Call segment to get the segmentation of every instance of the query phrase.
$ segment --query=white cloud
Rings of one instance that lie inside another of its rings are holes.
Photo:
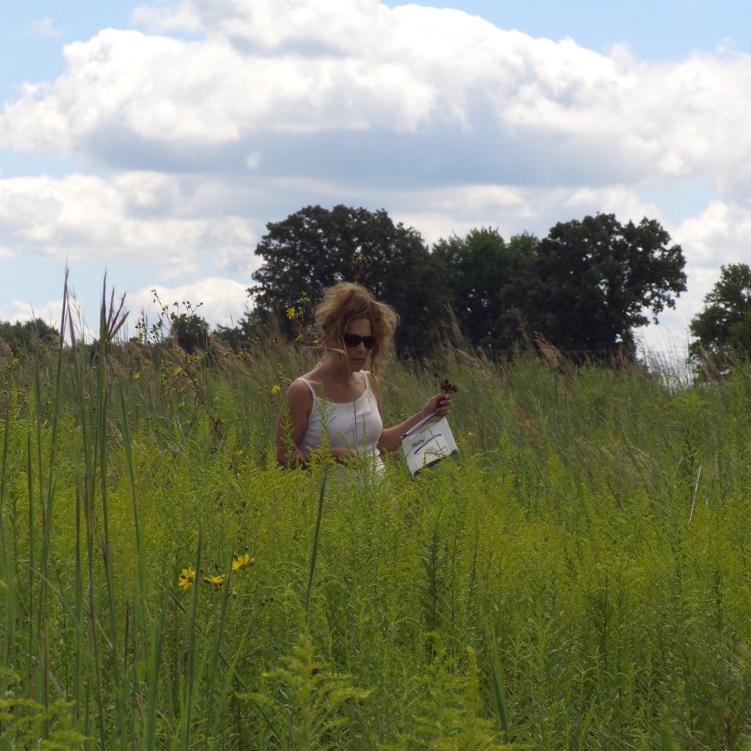
[[[621,222],[631,220],[638,223],[644,216],[664,221],[658,205],[640,199],[637,194],[625,187],[598,188],[521,188],[485,185],[465,186],[458,185],[447,188],[391,194],[391,205],[394,218],[420,230],[427,242],[432,243],[453,234],[461,235],[478,226],[493,226],[506,238],[526,231],[541,237],[557,222],[579,219],[588,214],[614,213]],[[376,204],[377,200],[370,197],[368,204]]]
[[[148,320],[152,322],[156,321],[160,305],[154,301],[154,289],[162,304],[180,312],[187,311],[182,302],[188,301],[197,314],[204,318],[213,326],[219,324],[228,325],[241,317],[248,303],[247,284],[242,284],[230,279],[219,277],[209,277],[192,283],[171,287],[160,285],[148,285],[126,296],[126,305],[134,321],[142,312],[146,313]],[[172,306],[175,302],[179,303],[177,309]]]
[[[688,219],[679,226],[677,233],[687,245],[691,246],[693,259],[697,266],[716,266],[718,261],[731,255],[736,255],[744,244],[746,253],[748,253],[748,231],[751,227],[751,217],[738,206],[732,206],[715,199],[700,215]],[[747,235],[743,237],[744,230]]]
[[[247,156],[245,160],[245,164],[249,169],[253,170],[257,169],[260,163],[261,157],[260,152],[255,151]]]
[[[157,319],[160,307],[153,296],[155,290],[161,303],[181,312],[188,310],[183,302],[188,301],[197,314],[204,318],[213,328],[218,324],[228,325],[240,319],[248,305],[247,286],[230,279],[218,277],[210,277],[187,284],[174,286],[155,284],[147,285],[132,292],[126,292],[125,308],[129,313],[127,327],[133,336],[135,321],[145,312],[148,320],[154,323]],[[9,311],[0,310],[0,321],[20,322],[39,317],[54,328],[59,328],[62,305],[62,299],[51,300],[38,304],[18,299],[12,299]],[[74,325],[84,338],[91,338],[92,322],[96,322],[96,310],[84,310],[81,302],[74,298],[70,300],[73,310]],[[179,307],[172,306],[176,301]]]
[[[620,46],[603,56],[567,40],[556,42],[498,28],[480,18],[457,11],[408,5],[390,8],[375,0],[188,0],[172,7],[139,9],[135,19],[164,33],[184,29],[200,36],[196,41],[108,28],[89,40],[65,46],[67,71],[51,85],[30,88],[0,114],[0,145],[29,149],[70,149],[119,167],[173,171],[186,168],[220,172],[250,168],[267,175],[308,175],[326,179],[366,177],[394,185],[410,180],[417,184],[465,182],[548,184],[664,183],[687,176],[707,176],[728,188],[751,182],[751,135],[746,135],[751,103],[736,94],[751,85],[751,57],[740,54],[696,55],[678,62],[645,65]]]
[[[368,37],[372,32],[381,37],[389,27],[389,18],[395,13],[376,0],[331,0],[316,3],[305,0],[283,0],[252,2],[241,0],[190,0],[161,8],[147,6],[136,9],[133,19],[155,30],[168,31],[181,30],[226,38],[243,45],[254,45],[269,50],[292,46],[323,52],[345,53],[371,44]]]
[[[86,259],[124,259],[149,266],[163,266],[172,269],[173,275],[185,276],[196,271],[200,261],[219,268],[242,268],[241,255],[251,260],[256,239],[248,218],[193,204],[191,184],[172,176],[149,173],[124,173],[111,180],[93,176],[73,175],[64,178],[38,177],[0,179],[0,247],[16,256],[47,256],[75,260]]]
[[[43,39],[52,39],[61,37],[63,34],[56,26],[52,18],[48,17],[34,19],[32,20],[29,27],[32,34]]]
[[[687,272],[690,278],[689,287],[682,309],[689,318],[702,310],[704,297],[719,279],[720,266],[735,263],[749,263],[751,259],[749,248],[749,238],[751,234],[751,206],[733,202],[728,204],[717,199],[698,215],[683,222],[674,230],[674,239],[682,245],[687,259]]]
[[[21,322],[34,319],[40,319],[59,330],[62,307],[62,299],[46,301],[38,305],[33,304],[19,299],[13,299],[11,302],[11,312],[8,312],[0,310],[0,320],[12,323]]]

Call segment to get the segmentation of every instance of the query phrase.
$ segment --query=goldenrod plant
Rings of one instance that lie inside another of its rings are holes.
[[[506,743],[502,733],[493,721],[483,716],[483,703],[480,693],[480,674],[475,650],[469,647],[466,654],[467,662],[466,668],[462,667],[458,658],[449,654],[443,639],[439,633],[428,633],[433,655],[424,675],[420,679],[421,695],[415,700],[415,707],[404,731],[398,733],[397,743],[380,746],[381,751],[513,751],[517,746]]]
[[[304,609],[291,590],[287,597],[296,616],[299,633],[290,653],[282,658],[282,666],[263,674],[264,693],[240,693],[239,698],[268,709],[265,718],[271,731],[268,747],[285,751],[333,751],[346,742],[348,717],[343,708],[346,703],[367,700],[371,692],[352,686],[352,675],[338,673],[316,655],[316,649],[311,637]]]

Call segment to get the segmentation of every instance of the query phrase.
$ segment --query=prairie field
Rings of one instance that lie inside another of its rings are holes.
[[[387,423],[417,412],[445,377],[459,386],[450,420],[461,454],[411,479],[402,455],[388,456],[385,480],[375,483],[366,475],[343,478],[323,458],[307,471],[276,467],[272,445],[274,426],[289,381],[313,365],[314,351],[272,341],[240,355],[218,348],[207,358],[164,347],[101,343],[37,351],[2,360],[0,515],[0,749],[201,749],[470,751],[492,749],[742,749],[751,747],[751,367],[740,365],[723,383],[687,385],[635,368],[574,367],[558,359],[520,356],[502,366],[457,349],[446,349],[434,364],[392,363],[382,380]]]

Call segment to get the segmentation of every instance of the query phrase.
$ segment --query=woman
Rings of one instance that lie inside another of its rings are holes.
[[[282,465],[307,464],[313,451],[320,447],[326,435],[331,454],[342,463],[368,462],[377,473],[383,472],[382,453],[399,449],[403,433],[431,414],[445,416],[451,408],[451,395],[440,393],[430,398],[421,410],[398,425],[384,429],[378,374],[391,353],[398,316],[390,306],[375,300],[369,291],[356,284],[343,282],[326,289],[315,315],[326,353],[317,366],[293,382],[287,392],[288,410],[280,411],[276,436],[277,459]],[[370,371],[363,369],[369,362]]]

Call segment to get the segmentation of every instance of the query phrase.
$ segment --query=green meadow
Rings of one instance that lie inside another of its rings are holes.
[[[108,343],[106,316],[98,344],[36,350],[2,361],[0,515],[0,749],[201,749],[469,751],[492,749],[741,749],[751,747],[751,367],[741,366],[723,383],[687,386],[636,368],[574,367],[556,358],[521,357],[500,366],[458,349],[445,349],[435,364],[393,363],[382,379],[387,420],[393,423],[418,410],[445,377],[459,386],[450,420],[461,454],[411,479],[401,455],[389,456],[385,481],[345,480],[323,460],[307,471],[277,468],[271,446],[275,420],[289,381],[314,364],[315,351],[272,341],[240,355],[217,347],[208,359],[165,346]]]

